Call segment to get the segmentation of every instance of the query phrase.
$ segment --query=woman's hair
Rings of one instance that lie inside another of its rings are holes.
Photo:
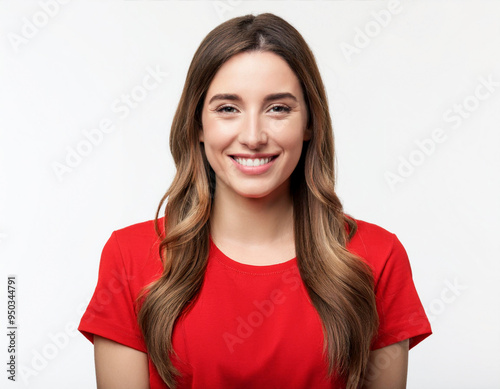
[[[361,259],[348,251],[345,246],[357,229],[355,221],[345,215],[340,201],[335,192],[334,146],[331,120],[324,86],[313,54],[299,32],[282,18],[269,13],[248,15],[230,19],[212,30],[201,43],[191,62],[182,94],[171,128],[170,147],[177,170],[173,182],[161,201],[156,215],[155,226],[160,239],[160,254],[164,268],[162,275],[144,289],[138,300],[140,307],[138,319],[150,357],[162,379],[173,389],[178,372],[170,359],[176,356],[172,344],[173,329],[180,316],[186,313],[196,298],[203,282],[210,248],[209,227],[212,201],[215,191],[214,173],[206,158],[203,145],[198,139],[201,128],[201,112],[209,85],[217,72],[228,59],[241,52],[257,51],[274,52],[286,61],[300,82],[308,109],[308,128],[312,130],[311,139],[306,142],[299,162],[291,177],[291,189],[294,211],[294,230],[296,254],[299,271],[310,298],[322,321],[324,337],[324,351],[328,360],[329,374],[335,374],[347,383],[347,388],[356,388],[361,381],[368,361],[371,341],[377,330],[378,322],[371,270]],[[158,220],[163,204],[166,204],[163,232]]]

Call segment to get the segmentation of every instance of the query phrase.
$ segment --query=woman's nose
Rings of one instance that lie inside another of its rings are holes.
[[[238,139],[240,143],[245,145],[251,149],[256,149],[266,144],[267,142],[267,131],[265,130],[263,120],[256,115],[247,115],[243,121],[242,121]]]

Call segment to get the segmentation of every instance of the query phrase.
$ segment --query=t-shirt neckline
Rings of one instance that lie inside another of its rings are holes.
[[[216,245],[210,236],[210,250],[214,257],[225,266],[237,271],[252,274],[269,274],[280,273],[291,269],[296,266],[297,262],[297,258],[295,257],[284,262],[268,265],[253,265],[239,262],[231,258],[222,252]]]

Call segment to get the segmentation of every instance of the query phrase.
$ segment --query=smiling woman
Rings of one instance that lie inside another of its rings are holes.
[[[208,34],[194,55],[171,129],[170,146],[177,170],[173,183],[161,201],[156,219],[115,231],[103,250],[97,288],[78,329],[94,343],[98,388],[389,388],[405,388],[408,351],[432,332],[414,286],[407,254],[396,236],[382,228],[346,215],[335,192],[334,143],[325,90],[312,52],[298,31],[284,20],[272,14],[239,16],[220,25]]]
[[[242,196],[259,198],[273,194],[280,197],[284,194],[278,190],[289,192],[290,177],[300,158],[304,141],[310,139],[310,130],[306,129],[307,119],[307,109],[299,81],[290,67],[281,57],[271,52],[251,51],[238,54],[227,61],[217,73],[210,85],[202,112],[202,128],[200,135],[208,161],[216,176],[216,198],[218,202],[225,203],[226,191],[231,190]]]

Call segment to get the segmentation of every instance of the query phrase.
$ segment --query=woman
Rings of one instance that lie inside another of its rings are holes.
[[[99,388],[405,388],[408,350],[432,332],[415,289],[406,252],[395,236],[380,227],[346,216],[334,190],[334,154],[332,130],[325,91],[314,57],[301,35],[284,20],[270,13],[233,18],[214,29],[201,43],[190,66],[181,99],[172,124],[170,146],[178,170],[173,182],[160,204],[155,222],[149,221],[114,232],[103,250],[97,288],[78,329],[95,344],[96,375]],[[158,218],[163,204],[167,204],[164,217]]]

